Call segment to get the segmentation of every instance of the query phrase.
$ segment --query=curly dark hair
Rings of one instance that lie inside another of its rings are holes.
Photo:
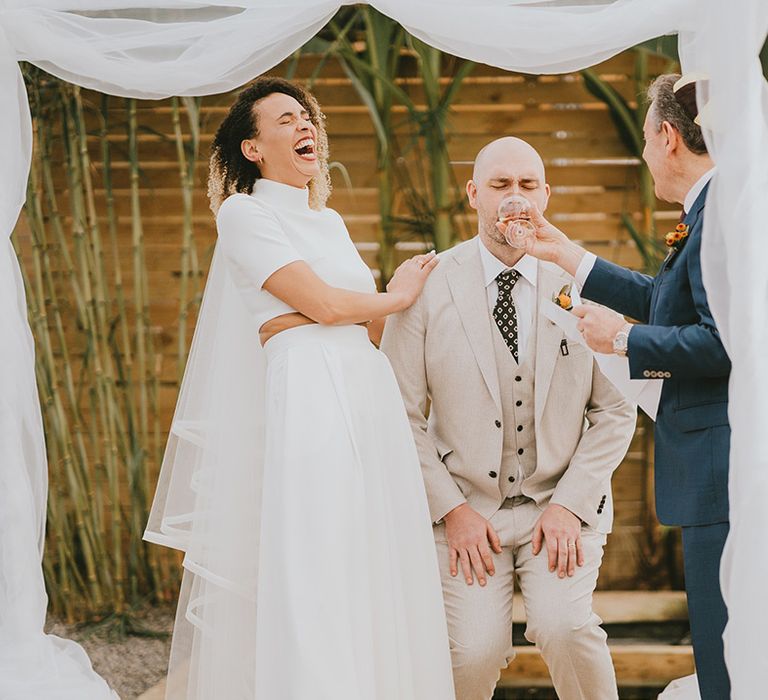
[[[648,89],[648,99],[650,103],[655,127],[658,132],[663,122],[667,121],[679,132],[686,147],[694,154],[702,155],[708,152],[700,126],[694,122],[676,97],[674,91],[674,85],[681,78],[680,74],[666,74],[660,76],[653,81]]]
[[[257,164],[245,158],[241,150],[241,141],[258,136],[258,113],[253,108],[256,103],[274,93],[283,93],[296,99],[308,112],[310,120],[317,129],[316,151],[321,172],[309,182],[309,205],[315,209],[323,209],[331,190],[328,166],[328,142],[325,127],[325,118],[316,99],[302,87],[281,78],[273,77],[262,77],[255,80],[240,93],[216,132],[211,149],[208,183],[208,195],[211,209],[215,216],[224,200],[233,193],[250,193],[256,180],[263,177]]]

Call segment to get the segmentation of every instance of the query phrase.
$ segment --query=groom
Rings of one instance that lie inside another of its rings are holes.
[[[560,700],[616,700],[617,694],[615,675],[603,630],[591,604],[606,540],[612,522],[611,475],[624,456],[634,431],[636,413],[597,369],[586,347],[568,343],[560,329],[538,312],[543,300],[550,300],[574,281],[553,265],[538,261],[509,246],[496,228],[498,203],[506,196],[519,193],[545,210],[550,192],[541,158],[531,146],[516,138],[502,138],[486,146],[477,156],[472,180],[466,185],[470,204],[479,214],[479,235],[443,254],[414,307],[388,319],[382,343],[397,376],[418,447],[433,523],[447,613],[457,700],[490,700],[502,669],[512,657],[512,605],[515,574],[519,581],[527,615],[526,637],[540,648]]]
[[[691,632],[701,700],[728,700],[731,688],[724,659],[722,636],[728,616],[719,585],[719,565],[729,528],[728,473],[730,430],[728,418],[728,383],[731,366],[710,311],[703,282],[700,256],[707,189],[715,170],[699,126],[695,81],[672,74],[660,76],[649,88],[650,105],[644,127],[646,145],[643,156],[654,179],[657,197],[684,205],[684,216],[673,237],[668,235],[669,253],[656,278],[629,271],[587,253],[539,216],[536,242],[530,251],[538,257],[554,261],[581,283],[583,295],[642,322],[631,327],[621,315],[602,307],[586,306],[575,309],[586,341],[595,351],[627,355],[632,378],[663,378],[664,382],[655,428],[656,501],[658,517],[663,524],[682,526],[683,552]]]

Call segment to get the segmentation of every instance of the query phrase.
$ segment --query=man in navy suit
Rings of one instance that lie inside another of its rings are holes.
[[[693,647],[702,700],[728,700],[731,688],[724,659],[722,636],[728,615],[719,586],[719,564],[729,527],[728,474],[730,431],[728,419],[728,381],[731,366],[710,311],[702,278],[700,255],[706,193],[715,169],[699,128],[695,94],[696,81],[665,74],[649,87],[650,106],[644,126],[645,147],[643,156],[654,179],[656,195],[663,200],[682,204],[685,212],[676,238],[668,241],[671,249],[656,278],[633,272],[592,255],[574,243],[536,212],[532,217],[537,231],[526,252],[536,257],[556,263],[577,279],[583,297],[606,306],[583,305],[574,309],[584,339],[594,351],[628,356],[631,378],[660,378],[664,380],[655,428],[656,505],[660,522],[682,527],[685,574]],[[621,313],[641,323],[628,325]]]

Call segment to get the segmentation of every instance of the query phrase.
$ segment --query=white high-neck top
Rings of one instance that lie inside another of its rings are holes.
[[[257,180],[251,194],[232,194],[222,204],[216,218],[219,245],[225,257],[230,274],[258,328],[267,321],[281,315],[296,312],[294,308],[264,290],[263,285],[275,272],[293,262],[305,261],[327,285],[355,291],[373,293],[376,287],[372,274],[355,247],[340,215],[332,209],[313,210],[308,205],[309,190],[262,178]]]

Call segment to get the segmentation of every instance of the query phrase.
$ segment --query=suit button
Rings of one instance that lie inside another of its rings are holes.
[[[495,422],[495,426],[498,428],[501,428],[502,426],[502,424],[500,420],[496,420]]]
[[[647,378],[651,376],[651,374],[649,370],[645,370],[643,373],[643,376]]]
[[[514,476],[511,476],[507,478],[510,483],[514,483],[516,479],[515,478]]]
[[[597,513],[600,514],[602,514],[603,510],[603,508],[601,507],[597,509]]]
[[[516,382],[518,382],[522,381],[522,377],[520,376],[516,376],[515,379]]]
[[[664,377],[667,378],[671,378],[671,372],[667,371],[665,372],[664,373]]]
[[[522,402],[521,400],[517,400],[516,402],[516,406],[520,407],[521,405],[522,407]]]
[[[493,471],[490,471],[489,473],[489,477],[494,478],[498,477],[497,476],[497,472]]]
[[[517,427],[517,431],[520,432],[523,430],[523,426],[522,425],[518,425]]]
[[[524,449],[522,448],[521,448],[517,450],[518,455],[522,455],[524,453]]]

